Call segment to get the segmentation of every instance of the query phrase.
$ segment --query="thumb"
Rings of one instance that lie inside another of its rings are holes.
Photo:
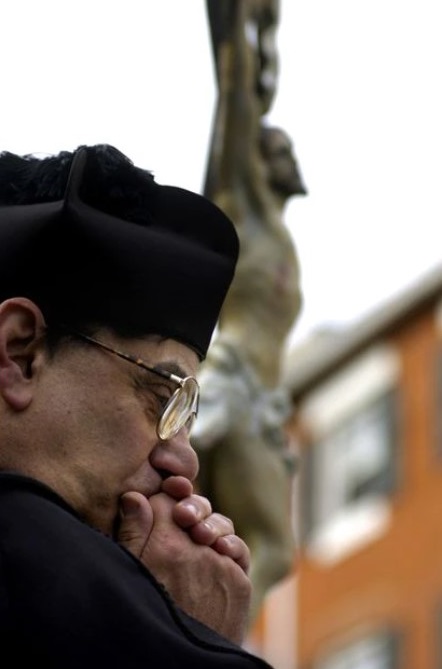
[[[136,492],[127,492],[120,499],[120,524],[117,538],[119,543],[131,552],[140,559],[153,526],[153,514],[151,506],[148,499],[141,494]]]

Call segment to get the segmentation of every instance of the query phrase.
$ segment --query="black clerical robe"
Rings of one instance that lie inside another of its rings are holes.
[[[37,481],[11,473],[1,473],[0,478],[0,655],[0,666],[31,666],[31,662],[47,669],[112,669],[172,669],[176,668],[207,669],[268,669],[269,665],[224,638],[186,614],[176,606],[162,587],[140,561],[110,538],[84,523],[70,506],[51,490]]]

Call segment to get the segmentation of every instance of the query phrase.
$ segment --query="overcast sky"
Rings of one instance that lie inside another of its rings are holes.
[[[280,60],[279,87],[270,120],[291,135],[309,193],[305,198],[293,198],[286,211],[286,223],[293,234],[300,258],[305,307],[294,331],[295,340],[328,323],[345,324],[357,319],[441,261],[441,213],[442,100],[441,89],[442,48],[439,0],[282,0],[278,41]],[[0,114],[0,148],[12,151],[50,153],[88,143],[108,142],[115,145],[140,165],[153,170],[158,181],[201,191],[215,98],[215,88],[204,0],[17,0],[0,4],[0,57],[2,65],[2,102]]]

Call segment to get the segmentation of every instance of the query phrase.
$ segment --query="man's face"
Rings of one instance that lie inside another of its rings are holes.
[[[57,482],[58,493],[67,498],[89,523],[107,533],[112,533],[118,513],[119,496],[128,491],[137,491],[148,497],[159,491],[163,478],[169,475],[181,475],[194,481],[198,468],[197,457],[190,445],[188,434],[184,428],[173,438],[163,441],[157,435],[156,426],[165,404],[179,385],[163,378],[98,347],[76,342],[68,345],[54,357],[42,399],[46,406],[54,452],[48,462],[48,466],[53,468],[50,478]],[[110,346],[142,359],[149,365],[170,371],[180,376],[195,375],[198,365],[197,356],[192,350],[174,340],[151,337],[147,339],[127,339],[117,338],[108,332],[100,332],[95,337]]]

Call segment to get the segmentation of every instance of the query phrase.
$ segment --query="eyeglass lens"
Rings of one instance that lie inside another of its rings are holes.
[[[173,394],[165,408],[159,420],[157,429],[158,435],[163,440],[169,439],[176,435],[180,429],[186,425],[190,431],[191,424],[196,415],[198,407],[198,385],[195,379],[189,377],[183,380],[182,384]]]

